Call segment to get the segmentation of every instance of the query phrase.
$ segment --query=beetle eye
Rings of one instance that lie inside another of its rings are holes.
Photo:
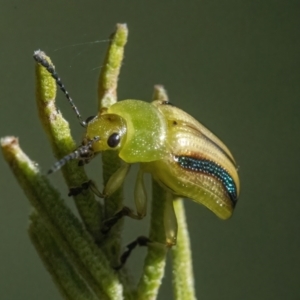
[[[118,133],[114,133],[110,135],[107,141],[108,146],[112,148],[117,147],[120,142],[120,135]]]
[[[87,125],[91,120],[95,118],[95,116],[91,116],[87,118],[85,122],[86,122]]]

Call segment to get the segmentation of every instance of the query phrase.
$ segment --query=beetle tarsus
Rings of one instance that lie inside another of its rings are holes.
[[[85,190],[86,190],[90,189],[94,194],[100,198],[105,198],[104,194],[100,192],[98,188],[93,180],[89,180],[79,185],[81,186],[75,187],[71,187],[69,191],[68,196],[76,196],[83,192]]]
[[[118,211],[115,215],[108,219],[103,222],[103,226],[101,230],[101,231],[103,234],[107,234],[111,229],[119,220],[125,216],[130,216],[133,214],[132,210],[128,207],[124,206],[120,211]]]
[[[101,198],[105,198],[105,194],[101,192],[100,191],[97,186],[95,182],[93,180],[89,180],[89,185],[88,187],[97,197]]]
[[[121,269],[123,267],[131,253],[137,246],[148,246],[149,242],[151,242],[151,241],[148,237],[142,236],[141,236],[126,246],[127,248],[121,256],[120,259],[120,264],[116,267],[113,268],[117,271]]]
[[[83,192],[85,190],[89,189],[92,183],[92,181],[90,180],[88,181],[87,181],[81,184],[80,186],[76,187],[71,187],[69,191],[68,196],[76,196]]]

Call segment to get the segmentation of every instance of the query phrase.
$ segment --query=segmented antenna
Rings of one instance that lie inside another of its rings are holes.
[[[54,68],[54,66],[49,63],[45,58],[45,54],[42,50],[37,50],[36,52],[35,50],[33,57],[37,63],[38,63],[44,67],[50,74],[55,81],[58,86],[64,94],[75,113],[80,123],[83,127],[87,127],[87,122],[83,121],[81,116],[78,110],[69,94],[57,73]]]
[[[55,163],[47,173],[48,175],[57,171],[63,167],[69,161],[74,159],[87,158],[87,156],[91,156],[92,153],[93,155],[92,144],[100,140],[100,137],[96,136],[85,145],[83,145],[79,147],[73,152],[65,156],[60,160]]]

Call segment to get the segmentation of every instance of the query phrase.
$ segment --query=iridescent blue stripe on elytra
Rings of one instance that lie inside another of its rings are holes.
[[[175,159],[180,165],[182,167],[186,169],[190,169],[190,170],[203,173],[214,177],[221,181],[225,188],[234,206],[237,201],[237,192],[235,182],[227,171],[219,165],[210,160],[191,158],[193,157],[180,156],[176,156]]]

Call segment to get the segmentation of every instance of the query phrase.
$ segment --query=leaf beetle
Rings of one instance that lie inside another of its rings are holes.
[[[112,175],[101,194],[94,186],[93,190],[97,195],[108,197],[121,186],[132,164],[138,163],[140,167],[136,179],[134,196],[136,209],[136,213],[125,207],[119,216],[127,215],[133,218],[141,219],[146,215],[147,199],[143,178],[144,173],[150,173],[153,177],[168,193],[164,221],[167,245],[176,245],[177,224],[172,202],[174,195],[190,199],[205,206],[222,219],[228,219],[232,214],[240,192],[240,183],[235,160],[226,145],[205,127],[186,112],[174,106],[169,101],[156,100],[150,103],[138,100],[129,99],[118,102],[107,108],[101,109],[97,115],[80,122],[86,129],[82,145],[54,165],[50,172],[56,171],[71,159],[79,159],[81,165],[89,162],[96,154],[108,150],[115,150],[123,162],[122,166]],[[34,59],[48,70],[66,96],[79,119],[82,119],[77,109],[53,67],[47,62],[42,51],[38,50],[34,54]]]

